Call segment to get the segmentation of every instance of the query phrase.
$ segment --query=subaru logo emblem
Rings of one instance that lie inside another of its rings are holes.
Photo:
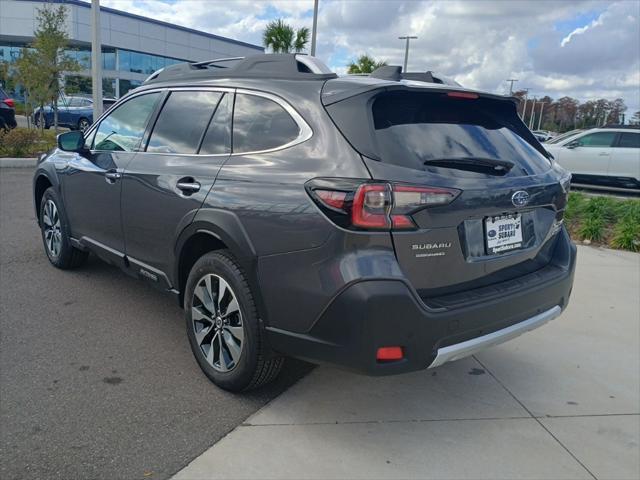
[[[511,199],[514,206],[518,207],[522,207],[527,205],[529,201],[529,194],[525,191],[517,191],[512,195]]]
[[[495,237],[497,233],[496,231],[492,229],[488,232],[488,236],[491,238]]]

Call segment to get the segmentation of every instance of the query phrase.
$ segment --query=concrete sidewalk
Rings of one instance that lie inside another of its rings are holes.
[[[244,478],[510,478],[560,479],[565,478],[640,478],[640,254],[580,247],[575,288],[569,308],[560,318],[535,331],[475,356],[428,371],[394,377],[368,378],[322,366],[249,419],[176,475],[175,479]]]

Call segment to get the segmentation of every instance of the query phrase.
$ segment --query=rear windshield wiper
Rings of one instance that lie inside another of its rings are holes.
[[[482,157],[453,157],[449,158],[437,158],[425,160],[423,165],[455,169],[495,175],[504,175],[514,167],[514,163],[509,161],[495,159]]]

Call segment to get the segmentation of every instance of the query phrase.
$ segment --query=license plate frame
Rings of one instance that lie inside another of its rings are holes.
[[[488,255],[502,254],[523,248],[522,215],[519,213],[511,213],[513,214],[500,215],[485,217],[484,222],[484,236],[485,250]]]

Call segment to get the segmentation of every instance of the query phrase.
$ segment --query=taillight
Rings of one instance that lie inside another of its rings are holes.
[[[364,184],[359,186],[355,194],[351,211],[351,222],[354,227],[366,229],[378,229],[389,230],[391,221],[389,214],[391,206],[391,197],[388,184]]]
[[[6,104],[6,105],[12,108],[15,108],[15,104],[13,99],[9,98],[7,98],[2,101]]]
[[[315,179],[306,184],[308,192],[329,218],[342,227],[363,230],[413,230],[418,229],[411,216],[415,212],[430,207],[450,204],[461,192],[455,189],[398,184],[383,182],[371,182],[348,179]]]

